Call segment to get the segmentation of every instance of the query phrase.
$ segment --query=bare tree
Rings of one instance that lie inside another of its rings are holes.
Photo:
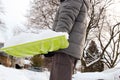
[[[105,15],[106,11],[107,7],[108,7],[112,4],[112,0],[91,0],[91,8],[89,14],[89,19],[91,20],[89,20],[87,29],[86,34],[86,40],[88,38],[89,34],[89,33],[93,31],[92,29],[95,29],[101,27],[101,26],[104,22],[105,17],[106,13]]]
[[[86,36],[86,43],[88,38],[89,40],[90,34],[91,32],[95,33],[95,37],[93,38],[98,38],[99,44],[100,42],[101,54],[102,52],[101,57],[103,57],[104,60],[102,61],[109,67],[107,68],[111,68],[113,67],[117,64],[119,57],[120,51],[119,53],[120,49],[119,50],[120,42],[120,36],[119,38],[120,32],[120,22],[116,22],[115,26],[114,24],[113,26],[113,22],[112,20],[110,24],[110,20],[109,22],[107,18],[108,15],[106,13],[107,8],[112,4],[113,4],[112,0],[104,0],[104,5],[103,2],[100,0],[93,0],[95,1],[93,5],[93,1],[92,4],[92,10],[90,20],[86,33],[87,33]],[[97,11],[98,11],[97,13],[99,14],[96,14],[96,10]],[[99,5],[101,6],[96,6]],[[101,4],[102,2],[102,6]],[[99,9],[97,10],[95,9]]]
[[[106,38],[105,35],[101,34],[105,31],[101,31],[103,30],[103,28],[99,29],[99,34],[98,39],[102,50],[102,54],[101,57],[102,55],[104,59],[103,62],[108,66],[106,67],[111,68],[115,66],[119,60],[120,52],[120,22],[118,23],[117,23],[114,25],[113,26],[109,25],[111,23],[107,23],[109,27],[108,30],[109,30],[108,35],[106,32],[107,36]]]
[[[91,0],[92,7],[91,8],[91,12],[89,14],[90,19],[88,25],[88,27],[86,33],[86,45],[84,49],[83,56],[83,58],[81,60],[82,65],[84,66],[86,64],[84,58],[85,60],[84,56],[85,58],[84,52],[85,52],[88,45],[88,42],[92,40],[94,37],[94,39],[98,38],[98,40],[96,40],[99,44],[100,42],[100,46],[101,52],[102,53],[100,57],[103,58],[103,62],[108,66],[108,68],[114,67],[118,59],[119,53],[119,38],[116,37],[118,37],[119,33],[119,30],[120,29],[116,29],[117,26],[118,28],[119,23],[118,23],[112,27],[113,24],[109,24],[108,26],[107,22],[108,23],[107,15],[108,16],[106,13],[108,7],[112,5],[113,3],[113,1],[111,0]],[[110,30],[106,30],[109,33],[113,35],[109,35],[112,37],[106,39],[105,35],[105,29],[109,29],[110,25],[111,26]],[[106,50],[111,47],[113,49],[110,52]],[[116,30],[117,30],[118,30],[117,32]],[[117,38],[117,41],[116,39]],[[106,40],[103,40],[104,39]]]
[[[57,8],[57,7],[59,3],[58,4],[57,0],[33,0],[33,2],[31,2],[31,6],[30,13],[27,17],[28,17],[28,27],[31,28],[31,27],[34,28],[38,28],[36,29],[43,28],[51,28],[51,26],[53,23],[54,18]]]
[[[108,7],[112,4],[112,0],[91,0],[91,8],[89,14],[88,12],[89,16],[89,20],[88,25],[86,32],[86,39],[85,46],[84,50],[85,52],[85,50],[88,45],[89,41],[90,41],[94,38],[96,38],[96,34],[98,34],[98,29],[106,23],[105,21],[106,17],[106,11],[107,7]],[[84,53],[83,51],[83,59],[84,57]]]
[[[4,14],[3,6],[1,0],[0,1],[0,29],[1,31],[5,31],[6,27],[4,21],[3,22],[2,17]]]
[[[20,34],[22,32],[26,32],[26,31],[18,26],[17,26],[13,28],[13,34],[14,36]]]

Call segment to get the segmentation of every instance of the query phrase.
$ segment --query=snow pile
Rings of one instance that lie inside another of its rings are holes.
[[[87,73],[83,73],[77,72],[77,74],[75,74],[73,80],[115,80],[110,78],[112,76],[108,76],[110,75],[104,73],[96,72],[90,73],[92,72]]]
[[[49,72],[35,72],[23,69],[22,70],[18,70],[13,68],[7,68],[5,67],[0,65],[0,80],[49,80],[48,77],[49,79],[48,75],[49,77]]]
[[[113,69],[109,69],[102,72],[90,72],[82,73],[78,72],[72,77],[74,77],[73,80],[120,80],[120,68],[111,68]]]
[[[35,72],[28,70],[23,69],[19,70],[12,68],[8,68],[1,65],[0,66],[0,80],[49,80],[49,75],[51,74],[47,71],[41,72]],[[83,73],[77,72],[77,73],[73,75],[73,79],[71,80],[120,80],[120,68],[112,68],[114,69],[109,69],[102,72],[95,72]]]
[[[93,72],[83,73],[77,72],[77,74],[75,74],[73,80],[120,80],[120,69],[109,69],[109,70],[101,72]]]

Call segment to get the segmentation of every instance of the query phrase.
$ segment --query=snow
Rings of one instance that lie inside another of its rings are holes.
[[[24,60],[24,64],[29,64],[32,63],[28,60]]]
[[[24,69],[17,69],[5,67],[1,65],[0,66],[0,80],[49,80],[49,78],[50,72],[46,71],[42,72],[36,72]],[[78,72],[77,73],[73,75],[73,79],[71,80],[120,80],[120,68],[112,68],[114,69],[109,69],[102,72],[88,72],[84,73]]]
[[[44,39],[49,38],[55,37],[58,36],[65,35],[68,40],[68,34],[64,32],[56,32],[49,29],[47,30],[41,30],[40,33],[36,34],[37,33],[29,33],[23,32],[15,36],[13,36],[9,39],[5,41],[4,46],[4,47],[8,47],[11,46],[25,43],[35,41]]]
[[[90,66],[100,60],[100,58],[97,59],[85,65],[88,66],[86,67]]]
[[[1,65],[0,66],[0,80],[49,80],[49,78],[50,72],[48,71],[40,72],[36,72],[25,69],[17,69],[13,68],[5,67]],[[115,68],[109,69],[102,72],[90,72],[82,73],[78,71],[74,74],[72,80],[120,80],[120,62]],[[39,34],[27,33],[26,32],[27,36],[25,38],[21,38],[17,36],[18,41],[22,41],[23,39],[27,41],[27,40],[31,40],[32,42],[32,40],[40,38],[41,37],[37,35]],[[46,34],[44,30],[41,38],[44,38],[48,36],[49,37],[54,35],[50,33],[55,33],[49,30],[46,30]],[[17,43],[15,42],[16,43],[9,42],[12,43],[6,46],[9,46]],[[25,61],[26,65],[27,64],[31,63],[29,61]],[[20,33],[21,37],[24,37],[22,36],[26,33],[22,33],[21,35]]]
[[[23,69],[19,70],[12,68],[8,68],[0,65],[0,80],[48,80],[49,72],[35,72]]]

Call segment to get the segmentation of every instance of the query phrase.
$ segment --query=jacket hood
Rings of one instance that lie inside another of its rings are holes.
[[[57,0],[60,2],[66,1],[64,0]]]
[[[83,1],[87,7],[88,11],[90,8],[90,0],[83,0]],[[66,1],[64,0],[57,0],[60,2]]]

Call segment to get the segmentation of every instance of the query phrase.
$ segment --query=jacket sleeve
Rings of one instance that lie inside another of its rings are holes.
[[[65,32],[69,33],[71,30],[74,24],[75,20],[77,17],[80,11],[81,7],[83,3],[83,0],[64,0],[66,1],[62,2],[59,8],[59,12],[57,13],[59,13],[58,18],[58,22],[57,20],[55,31],[58,32]]]

